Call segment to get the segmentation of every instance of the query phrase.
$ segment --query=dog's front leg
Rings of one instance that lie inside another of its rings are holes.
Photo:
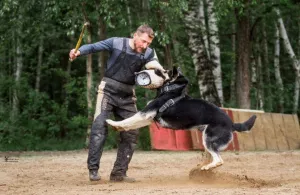
[[[108,124],[114,127],[119,131],[128,131],[134,129],[140,128],[145,126],[150,125],[156,115],[156,111],[152,111],[147,113],[139,112],[137,113],[131,117],[128,118],[121,121],[115,121],[108,119],[106,121]]]

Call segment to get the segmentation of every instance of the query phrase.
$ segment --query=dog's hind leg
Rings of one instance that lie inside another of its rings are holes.
[[[205,149],[203,153],[202,154],[202,162],[200,162],[197,166],[197,167],[201,167],[208,164],[212,161],[212,157],[210,153]]]
[[[208,164],[201,167],[201,170],[208,170],[214,168],[215,168],[222,165],[223,164],[223,160],[222,160],[217,152],[210,150],[207,151],[211,154],[213,160],[212,161],[212,162]]]
[[[218,134],[219,130],[220,127],[214,127],[208,126],[203,132],[203,137],[202,135],[203,140],[203,144],[205,148],[206,151],[211,155],[212,159],[212,161],[208,164],[205,165],[201,167],[201,170],[208,170],[222,165],[224,161],[222,159],[219,153],[219,150],[222,145],[224,144],[220,143],[224,140],[222,139],[222,135],[224,132],[220,135]]]

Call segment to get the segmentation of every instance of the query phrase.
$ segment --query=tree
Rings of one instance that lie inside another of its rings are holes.
[[[199,15],[197,11],[202,9],[203,4],[198,4],[198,1],[190,1],[189,5],[189,9],[185,17],[186,25],[187,29],[187,33],[189,37],[189,47],[192,53],[192,56],[197,76],[200,93],[202,98],[207,100],[217,105],[221,105],[221,103],[217,91],[215,83],[215,79],[213,74],[213,70],[214,66],[208,58],[201,32],[204,32],[200,29],[202,29]]]
[[[300,65],[299,61],[296,56],[292,47],[290,43],[289,38],[287,34],[283,20],[281,16],[280,11],[278,8],[275,8],[275,11],[278,17],[278,26],[281,38],[283,39],[283,44],[285,49],[292,61],[292,64],[295,71],[295,81],[294,100],[293,113],[297,113],[298,109],[299,96],[300,84]]]

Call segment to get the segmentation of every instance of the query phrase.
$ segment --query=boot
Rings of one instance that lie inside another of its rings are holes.
[[[98,181],[102,178],[98,175],[98,170],[89,170],[89,177],[90,181]]]
[[[111,174],[110,179],[110,181],[115,182],[120,182],[133,183],[137,181],[133,178],[129,177],[125,175],[126,176],[112,176]]]

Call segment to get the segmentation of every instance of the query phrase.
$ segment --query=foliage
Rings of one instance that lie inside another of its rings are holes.
[[[68,52],[75,45],[85,19],[91,23],[92,42],[98,41],[98,21],[101,17],[106,24],[106,37],[121,36],[129,37],[137,26],[143,23],[147,23],[154,28],[156,36],[151,46],[156,50],[160,62],[164,65],[165,45],[171,45],[173,65],[179,66],[190,81],[188,91],[192,97],[199,97],[199,89],[192,58],[188,45],[188,39],[183,21],[184,14],[188,11],[188,0],[171,0],[167,1],[155,0],[132,1],[126,0],[118,0],[114,1],[106,0],[85,1],[81,3],[70,1],[49,0],[45,1],[27,0],[22,1],[12,0],[1,0],[0,5],[0,39],[1,43],[0,48],[0,150],[64,150],[84,148],[87,127],[90,123],[87,117],[86,86],[86,70],[84,57],[77,59],[68,66]],[[236,14],[243,15],[246,9],[250,8],[254,40],[260,43],[262,38],[261,21],[266,18],[269,53],[269,62],[267,66],[270,71],[271,83],[263,87],[271,89],[273,93],[264,100],[273,102],[274,108],[265,111],[277,112],[278,95],[274,73],[273,61],[274,33],[274,23],[276,16],[272,11],[273,6],[280,7],[292,45],[299,57],[300,51],[299,38],[299,3],[290,0],[262,1],[250,0],[248,5],[240,0],[215,0],[215,11],[217,15],[220,34],[220,40],[223,86],[225,106],[236,107],[235,103],[230,102],[231,93],[230,84],[233,76],[235,53],[232,49],[231,35],[235,33],[231,26],[236,23]],[[286,113],[292,113],[295,74],[288,56],[283,49],[280,58],[282,76],[285,89],[284,94]],[[143,108],[155,95],[154,91],[147,90],[137,87],[138,109]],[[35,85],[37,75],[38,49],[42,42],[44,50],[41,71],[40,89],[36,92]],[[151,150],[149,131],[147,127],[140,130],[139,149]],[[20,46],[23,63],[20,85],[15,82],[16,61],[17,57],[16,48]],[[117,133],[110,129],[106,144],[106,149],[116,148],[117,144]],[[12,117],[14,90],[18,90],[19,113],[16,117]],[[93,77],[93,96],[94,100],[99,79],[97,75]],[[97,57],[96,53],[93,57],[93,70],[98,76]],[[251,95],[253,109],[257,103],[254,86]],[[86,44],[86,35],[82,42]]]

